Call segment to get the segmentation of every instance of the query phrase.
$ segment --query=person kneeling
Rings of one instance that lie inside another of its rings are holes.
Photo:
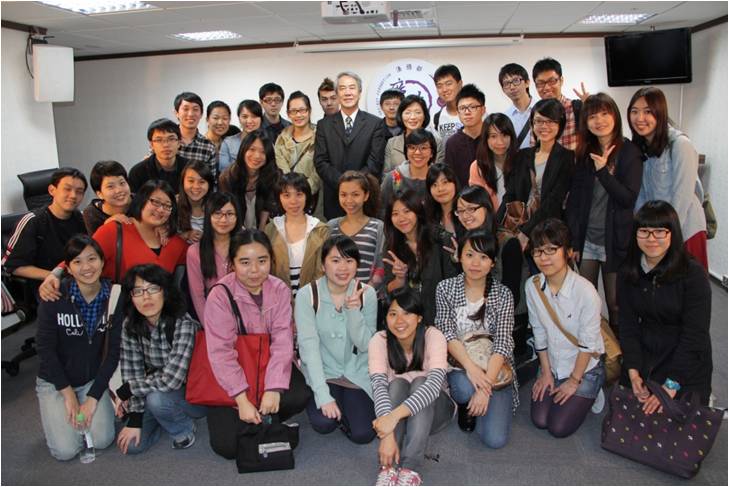
[[[418,292],[406,287],[394,290],[386,317],[387,329],[374,335],[369,343],[369,367],[377,418],[372,424],[380,440],[378,451],[381,468],[375,485],[420,485],[422,481],[417,469],[423,459],[429,436],[445,428],[454,417],[455,405],[445,391],[447,363],[447,343],[445,337],[438,329],[423,322],[423,307]]]
[[[200,325],[184,311],[184,302],[171,274],[155,264],[142,264],[129,269],[124,281],[124,291],[130,298],[127,308],[127,315],[122,334],[121,359],[120,365],[123,384],[115,391],[128,413],[128,422],[119,434],[117,443],[122,453],[137,454],[145,451],[159,440],[162,428],[172,437],[174,449],[187,449],[194,444],[196,427],[194,420],[205,416],[206,408],[189,404],[185,399],[185,385],[196,333]]]

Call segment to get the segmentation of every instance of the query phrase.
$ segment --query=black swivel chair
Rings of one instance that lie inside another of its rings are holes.
[[[28,210],[36,209],[51,203],[52,198],[48,192],[48,185],[50,184],[52,175],[59,168],[52,168],[17,175],[23,186],[23,196]]]

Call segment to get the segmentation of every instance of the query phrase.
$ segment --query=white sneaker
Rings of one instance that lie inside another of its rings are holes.
[[[605,396],[602,387],[599,391],[597,396],[591,408],[592,413],[597,414],[601,413],[603,411],[605,404]]]
[[[398,477],[398,470],[392,467],[386,467],[382,466],[379,471],[375,485],[376,486],[393,486],[397,485]]]

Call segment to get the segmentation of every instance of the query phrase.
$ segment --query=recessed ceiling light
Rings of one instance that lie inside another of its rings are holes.
[[[168,36],[172,38],[198,42],[224,40],[242,38],[241,34],[225,30],[220,30],[218,31],[195,32],[189,33],[180,33]]]
[[[638,24],[654,16],[656,14],[640,13],[631,13],[627,14],[612,14],[590,15],[581,20],[580,23],[585,24],[623,24],[625,25]]]
[[[132,1],[124,2],[103,0],[99,1],[95,0],[42,0],[40,3],[87,15],[95,15],[133,11],[138,10],[157,9],[148,3]]]
[[[393,21],[379,22],[373,25],[375,28],[388,30],[391,29],[419,29],[434,28],[436,27],[436,23],[434,19],[399,19],[397,26],[393,24]]]

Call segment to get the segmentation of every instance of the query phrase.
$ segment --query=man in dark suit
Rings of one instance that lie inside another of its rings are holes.
[[[382,171],[385,144],[384,129],[381,119],[374,115],[360,110],[358,106],[362,90],[362,82],[358,75],[350,72],[342,72],[337,77],[337,94],[340,104],[340,112],[325,117],[317,123],[314,161],[316,169],[323,182],[323,190],[324,216],[329,219],[345,214],[339,205],[337,190],[339,177],[347,170],[356,170],[371,173],[380,179]]]

